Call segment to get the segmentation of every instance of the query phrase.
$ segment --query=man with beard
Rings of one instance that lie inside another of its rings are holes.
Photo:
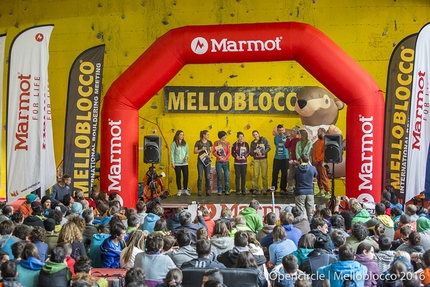
[[[331,196],[331,190],[328,177],[326,170],[324,166],[324,137],[326,132],[324,128],[318,128],[318,139],[315,144],[314,148],[313,159],[316,165],[317,172],[318,172],[317,178],[318,186],[321,192],[317,195],[322,197],[327,196]]]
[[[71,184],[72,180],[71,176],[68,174],[64,174],[62,177],[62,181],[58,183],[53,186],[51,195],[50,196],[53,208],[54,208],[59,205],[65,205],[61,202],[63,202],[65,196],[67,195],[71,195],[71,191],[69,185]]]

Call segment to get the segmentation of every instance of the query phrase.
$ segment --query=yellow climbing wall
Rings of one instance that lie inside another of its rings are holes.
[[[330,0],[268,0],[264,1],[246,0],[220,0],[216,1],[176,0],[1,0],[0,5],[0,34],[7,33],[5,72],[7,69],[8,50],[13,39],[19,32],[34,25],[55,24],[51,39],[49,73],[56,162],[61,163],[64,142],[65,110],[69,70],[75,58],[83,51],[90,47],[101,44],[106,45],[103,85],[103,95],[114,80],[159,37],[171,29],[189,25],[226,24],[266,22],[295,21],[311,24],[328,35],[367,71],[373,76],[384,92],[388,63],[393,47],[404,37],[417,32],[429,19],[429,1],[355,0],[334,1]],[[163,91],[159,91],[140,111],[140,131],[139,178],[142,178],[148,167],[142,160],[143,136],[153,134],[162,135],[170,146],[175,130],[183,130],[191,152],[200,130],[209,129],[214,141],[219,130],[232,131],[228,139],[232,144],[235,140],[236,131],[244,131],[246,141],[252,140],[251,131],[255,129],[272,140],[271,132],[275,125],[282,123],[288,127],[301,124],[297,115],[243,114],[173,114],[164,112]],[[196,65],[187,65],[169,82],[169,86],[293,86],[321,85],[296,62],[271,62],[267,63],[251,63]],[[4,78],[2,121],[2,153],[0,195],[5,196],[6,176],[6,90],[7,80],[6,74]],[[167,183],[174,190],[174,173],[167,160],[168,149],[163,147],[163,161],[160,167],[168,174]],[[193,154],[190,159],[190,186],[196,190],[196,158]],[[347,128],[345,122],[347,108],[340,112],[337,124],[344,132]],[[336,193],[340,195],[345,192],[343,183],[340,179],[336,184]],[[248,169],[248,186],[250,185],[251,169]],[[272,151],[269,158],[270,164],[274,155]],[[234,182],[233,172],[229,181]],[[271,172],[269,167],[269,182]]]

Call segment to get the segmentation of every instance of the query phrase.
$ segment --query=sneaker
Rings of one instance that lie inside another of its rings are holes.
[[[185,189],[187,190],[184,190],[184,194],[188,196],[190,196],[191,195],[189,189]]]
[[[202,190],[198,190],[198,196],[202,196]]]
[[[240,191],[236,191],[236,195],[240,195]]]
[[[181,196],[182,192],[182,190],[179,190],[177,194],[177,196]]]
[[[212,193],[210,191],[206,191],[206,196],[212,196]]]
[[[218,196],[222,196],[222,192],[218,192]]]
[[[243,190],[242,195],[246,195],[246,192],[244,191]]]
[[[230,195],[230,191],[225,191],[225,195],[229,196]]]

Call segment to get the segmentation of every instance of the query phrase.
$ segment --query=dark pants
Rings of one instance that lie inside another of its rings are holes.
[[[178,166],[176,164],[175,169],[176,179],[176,183],[178,190],[184,189],[184,190],[188,188],[188,165],[184,165]],[[181,172],[183,176],[183,188],[181,188]]]
[[[198,171],[198,175],[197,186],[199,191],[202,190],[202,177],[204,171],[205,181],[205,191],[208,192],[210,191],[210,175],[211,167],[210,165],[204,166],[204,165],[199,158],[198,161],[197,167]]]
[[[235,174],[235,179],[236,191],[237,193],[242,192],[244,195],[246,192],[245,188],[246,184],[246,180],[247,164],[234,164]]]
[[[281,175],[280,190],[285,191],[286,189],[287,179],[288,159],[274,159],[273,163],[272,180],[272,186],[274,186],[276,191],[278,184],[278,177],[279,171],[281,171]]]

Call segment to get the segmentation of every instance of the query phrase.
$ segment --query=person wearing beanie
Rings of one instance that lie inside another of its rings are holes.
[[[222,176],[224,172],[224,187],[225,195],[230,195],[229,180],[230,169],[229,164],[229,159],[231,152],[230,143],[226,141],[227,132],[223,131],[219,131],[218,136],[219,140],[214,142],[212,149],[212,153],[216,158],[217,185],[218,191],[218,196],[222,195],[223,190],[222,181]]]
[[[47,218],[44,222],[44,226],[46,231],[45,236],[45,243],[49,244],[48,245],[48,254],[50,254],[50,253],[57,245],[59,234],[59,232],[55,232],[55,226],[56,224],[54,219],[52,218]]]
[[[81,203],[79,202],[74,202],[72,205],[71,211],[73,215],[80,215],[82,211],[83,208]]]
[[[26,196],[26,200],[22,203],[18,209],[20,211],[21,211],[24,217],[25,218],[31,215],[33,211],[31,207],[31,204],[35,201],[39,201],[39,199],[37,195],[31,193]]]
[[[32,212],[33,213],[29,216],[25,218],[23,224],[34,227],[37,226],[44,228],[42,213],[43,213],[43,209],[40,201],[33,201],[31,204]]]
[[[51,211],[51,200],[49,196],[43,196],[41,202],[43,210],[43,216],[47,217],[48,216],[50,211]]]

